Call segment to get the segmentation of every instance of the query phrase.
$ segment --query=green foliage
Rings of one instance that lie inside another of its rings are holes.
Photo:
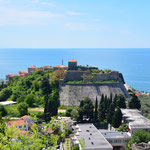
[[[0,101],[5,101],[11,96],[12,92],[11,88],[5,88],[1,90],[0,93]]]
[[[67,84],[94,84],[107,83],[116,83],[118,81],[114,80],[103,80],[99,81],[68,81]]]
[[[2,115],[2,117],[6,116],[7,114],[7,112],[3,105],[0,105],[0,115]]]
[[[81,100],[79,108],[80,121],[83,121],[83,117],[88,118],[86,119],[92,120],[93,118],[93,109],[94,107],[92,102],[91,99],[90,100],[87,96],[84,100]]]
[[[17,108],[20,114],[20,116],[27,115],[28,111],[28,105],[26,103],[22,102],[20,104],[19,103]]]
[[[129,128],[127,124],[122,124],[124,125],[119,126],[119,128],[117,128],[117,131],[128,132],[128,128]]]
[[[133,134],[131,139],[128,144],[128,148],[132,149],[131,148],[132,144],[137,143],[137,144],[143,142],[148,143],[150,140],[150,132],[140,129],[141,130],[136,130],[134,134]]]
[[[98,101],[96,96],[95,106],[94,113],[94,120],[97,121],[98,119]]]
[[[76,146],[73,147],[72,150],[81,150],[78,148],[80,147],[76,145]]]
[[[134,93],[131,97],[130,102],[129,100],[128,107],[131,109],[140,109],[141,107],[141,106],[140,102],[138,98]]]
[[[122,114],[120,108],[117,108],[117,109],[114,114],[112,118],[112,123],[113,127],[117,128],[121,125],[122,119]]]
[[[92,82],[94,78],[95,77],[91,74],[83,74],[82,79],[83,77],[83,82]]]
[[[139,98],[141,105],[141,109],[139,110],[141,110],[143,115],[150,118],[149,116],[150,114],[150,108],[149,110],[150,106],[150,95],[141,95],[137,97]]]
[[[79,116],[80,118],[79,113],[79,112],[77,108],[74,108],[71,112],[71,118],[75,120],[75,121],[79,121]]]
[[[116,106],[118,106],[120,108],[126,108],[126,101],[125,97],[121,94],[120,94],[115,97],[116,99],[115,98],[116,102]]]
[[[67,117],[71,117],[71,113],[73,109],[74,108],[68,108],[66,111],[66,115]]]
[[[32,107],[35,101],[34,96],[33,94],[28,94],[26,97],[25,103],[26,102],[30,108],[31,107]]]
[[[103,94],[102,94],[100,103],[99,104],[98,113],[99,121],[102,122],[103,122],[106,117],[106,104],[105,99],[106,101],[106,96],[105,98]]]

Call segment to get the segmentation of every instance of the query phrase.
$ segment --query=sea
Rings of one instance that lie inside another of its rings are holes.
[[[116,70],[122,73],[124,77],[126,83],[131,87],[137,90],[143,91],[150,92],[150,48],[107,48],[83,48],[85,49],[80,48],[72,49],[73,48],[59,49],[32,49],[28,48],[28,49],[19,48],[15,49],[14,48],[12,49],[0,49],[0,79],[5,79],[6,74],[18,74],[19,69],[20,70],[27,70],[28,67],[34,65],[38,67],[45,66],[54,66],[62,64],[62,60],[64,64],[64,65],[68,65],[68,60],[72,59],[76,59],[78,61],[78,65],[84,65],[95,66],[99,68],[100,69],[107,69]]]

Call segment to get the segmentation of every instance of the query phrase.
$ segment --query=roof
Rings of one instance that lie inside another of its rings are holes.
[[[44,66],[41,68],[46,69],[53,69],[53,67],[49,66]]]
[[[72,59],[73,60],[69,60],[69,62],[78,62],[76,60]]]
[[[20,120],[16,120],[10,121],[8,122],[8,126],[13,126],[14,125],[18,126],[23,125],[28,123],[24,120],[22,119],[18,119]]]
[[[25,115],[21,117],[21,119],[25,119],[24,120],[28,118],[30,118],[30,116],[29,115]]]
[[[27,68],[31,69],[36,69],[38,67],[34,66],[31,66]]]
[[[111,131],[107,132],[101,132],[103,136],[107,139],[114,139],[118,138],[116,139],[120,138],[118,139],[122,138],[124,139],[125,138],[130,138],[128,139],[132,138],[125,132]]]
[[[53,67],[55,68],[67,68],[67,66],[63,65],[59,65],[57,66]]]
[[[79,139],[84,138],[85,142],[85,150],[94,150],[92,149],[96,150],[94,149],[102,150],[106,149],[109,150],[113,150],[113,147],[111,145],[105,138],[96,128],[93,124],[78,124],[77,127],[78,125],[78,129],[76,134],[75,134],[78,140],[81,140]]]
[[[7,76],[11,77],[20,76],[19,74],[14,75],[16,74],[8,74]]]
[[[28,74],[28,71],[24,71],[23,70],[19,71],[19,74]]]
[[[50,128],[46,129],[42,129],[41,131],[44,133],[52,134],[53,132],[54,131]]]
[[[121,109],[123,116],[126,117],[126,120],[130,121],[129,124],[130,127],[139,128],[150,128],[150,120],[143,116],[142,116],[140,111],[136,109]]]

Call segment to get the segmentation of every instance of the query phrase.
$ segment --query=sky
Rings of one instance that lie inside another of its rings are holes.
[[[150,4],[150,0],[0,0],[0,48],[150,48]]]

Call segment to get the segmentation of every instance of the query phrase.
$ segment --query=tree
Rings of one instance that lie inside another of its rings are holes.
[[[96,96],[95,107],[94,118],[96,122],[98,118],[98,101]]]
[[[98,115],[100,121],[103,122],[106,117],[106,114],[105,103],[106,105],[104,96],[102,93],[100,104],[99,102]]]
[[[49,121],[51,117],[56,116],[58,111],[59,102],[58,101],[58,89],[53,89],[51,94],[50,95],[48,102],[48,107],[47,112],[48,110],[47,115],[48,113],[48,119],[47,117],[48,121]]]
[[[28,105],[26,103],[22,102],[20,103],[19,103],[17,108],[20,114],[20,116],[27,115],[28,111]]]
[[[111,124],[112,122],[112,116],[114,115],[115,109],[115,105],[112,103],[109,107],[109,109],[107,113],[107,122]]]
[[[122,114],[120,108],[118,107],[113,116],[112,121],[112,126],[116,128],[117,128],[121,125],[122,119]]]
[[[94,77],[92,76],[94,75],[88,74],[83,74],[83,76],[82,77],[84,82],[92,82]]]
[[[79,120],[79,113],[77,108],[74,108],[71,112],[71,118],[75,119],[78,123]]]
[[[117,100],[117,106],[120,108],[126,108],[126,104],[125,101],[126,101],[125,97],[121,94],[119,94],[119,96],[118,94],[116,98]]]
[[[145,130],[139,129],[137,130],[136,130],[134,134],[133,134],[131,139],[128,144],[128,148],[131,148],[132,144],[137,143],[137,144],[142,142],[147,143],[150,141],[150,132],[149,132]]]
[[[48,101],[49,95],[51,92],[49,81],[47,77],[44,77],[42,81],[41,82],[41,87],[42,93],[44,96],[45,101],[44,114],[44,118],[46,122],[49,120],[48,108],[49,104],[48,106]]]
[[[117,131],[128,132],[128,128],[129,128],[127,124],[124,124],[120,126],[117,130]]]
[[[140,101],[139,101],[138,97],[134,94],[133,94],[128,104],[129,108],[132,109],[140,109],[141,107]]]
[[[0,93],[0,101],[5,101],[11,96],[12,92],[11,88],[5,88],[1,90]]]
[[[35,101],[34,96],[33,94],[28,94],[26,97],[25,103],[26,102],[30,108],[31,107],[32,107]]]
[[[93,109],[94,107],[92,102],[91,99],[90,100],[87,96],[85,99],[80,102],[79,111],[80,118],[81,120],[80,121],[84,120],[83,119],[83,117],[85,117],[90,120],[94,119],[93,118]]]
[[[0,105],[0,114],[1,112],[0,116],[1,114],[3,118],[5,116],[7,115],[7,112],[3,105]]]

